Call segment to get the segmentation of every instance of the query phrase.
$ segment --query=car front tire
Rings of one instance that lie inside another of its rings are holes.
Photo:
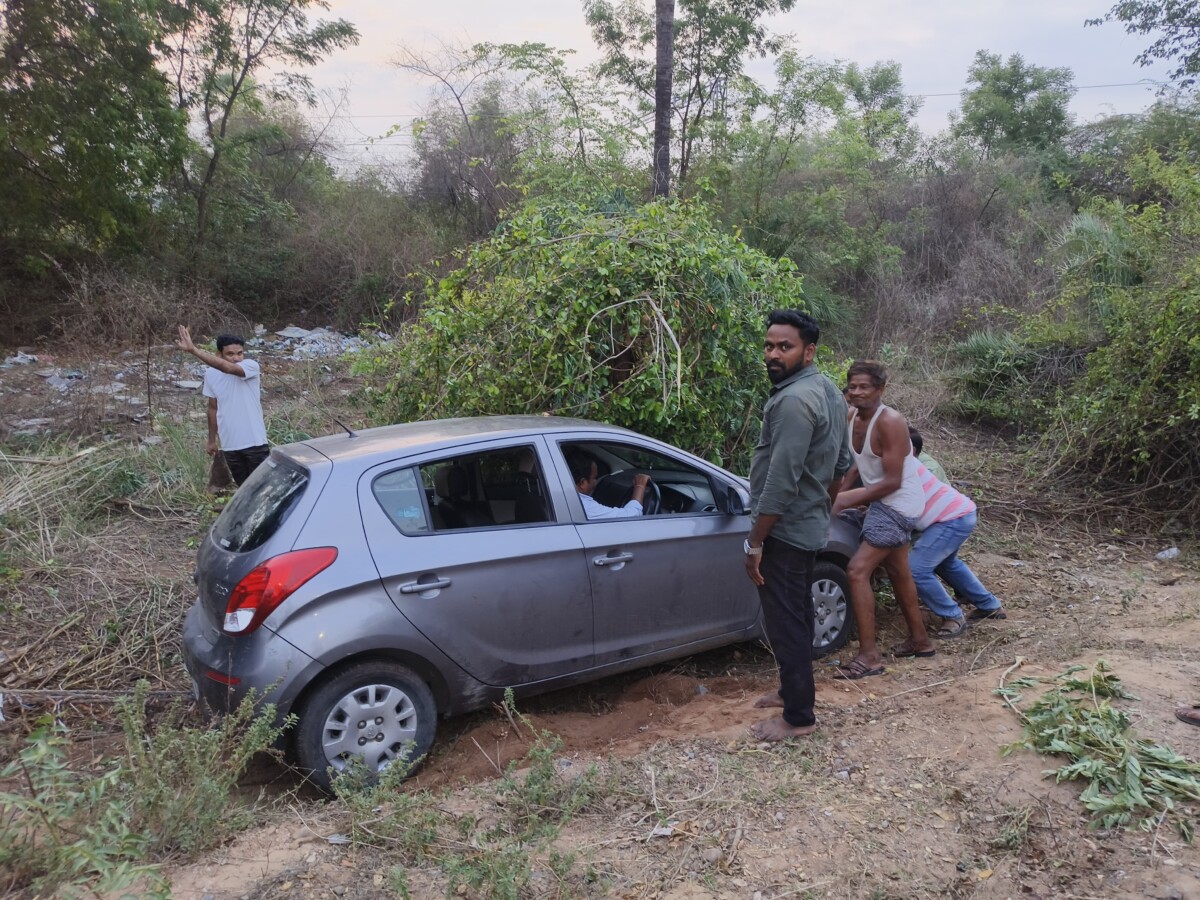
[[[849,583],[845,570],[834,562],[827,560],[818,560],[814,567],[811,594],[814,616],[813,659],[821,658],[841,648],[847,643],[854,628],[853,608],[850,602]]]
[[[391,764],[411,766],[428,752],[436,735],[436,706],[431,690],[421,677],[405,666],[384,661],[355,663],[331,676],[309,696],[299,711],[295,742],[296,759],[315,785],[327,792],[332,792],[332,782],[358,758],[370,774],[377,774]]]

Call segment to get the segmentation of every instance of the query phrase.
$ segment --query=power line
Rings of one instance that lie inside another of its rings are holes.
[[[1143,86],[1161,86],[1162,82],[1155,81],[1151,79],[1142,79],[1137,82],[1129,83],[1119,83],[1095,85],[1084,85],[1072,86],[1073,91],[1083,90]],[[939,98],[944,97],[961,97],[962,91],[948,93],[909,94],[904,96],[914,99]]]
[[[1147,79],[1142,79],[1136,82],[1087,85],[1076,85],[1071,88],[1076,91],[1083,90],[1120,88],[1125,87],[1161,86],[1163,82]],[[426,117],[429,113],[380,113],[376,114],[347,114],[334,117],[344,119],[373,119],[377,118],[394,119],[413,119]],[[962,90],[951,92],[939,92],[904,94],[907,99],[921,99],[951,97],[961,97]],[[502,113],[470,113],[471,117],[476,119],[493,118],[502,119],[511,117]]]

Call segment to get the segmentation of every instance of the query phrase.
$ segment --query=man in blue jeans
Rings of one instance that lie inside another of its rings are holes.
[[[969,621],[1007,618],[999,598],[987,590],[970,568],[956,555],[977,524],[977,507],[970,498],[935,477],[922,464],[919,473],[925,496],[925,509],[918,521],[917,530],[923,532],[910,551],[909,563],[920,600],[939,620],[933,636],[943,639],[957,637],[965,630]],[[976,608],[967,617],[942,584],[942,579],[953,588],[959,600],[968,602]],[[919,456],[923,448],[922,437],[915,429],[910,431],[914,456]],[[908,655],[902,647],[896,655]]]

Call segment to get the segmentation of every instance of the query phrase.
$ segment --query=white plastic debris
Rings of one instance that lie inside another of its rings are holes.
[[[6,357],[1,367],[8,368],[14,365],[29,365],[37,362],[39,358],[35,355],[27,354],[19,350],[14,356]]]
[[[281,337],[295,339],[300,339],[309,337],[314,332],[295,326],[289,326],[286,328],[275,332],[275,334]]]
[[[1156,554],[1155,559],[1162,561],[1167,561],[1179,557],[1180,551],[1178,547],[1171,547]]]

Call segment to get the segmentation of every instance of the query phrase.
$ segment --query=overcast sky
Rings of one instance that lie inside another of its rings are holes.
[[[1164,66],[1140,68],[1133,59],[1152,39],[1126,35],[1119,23],[1084,28],[1086,18],[1103,16],[1111,0],[843,0],[799,0],[791,12],[767,20],[772,31],[791,35],[799,52],[820,60],[854,62],[867,66],[886,59],[900,62],[906,92],[926,97],[917,122],[929,134],[945,128],[948,114],[957,108],[969,65],[980,48],[1006,56],[1019,52],[1027,62],[1046,67],[1069,67],[1079,88],[1071,107],[1078,122],[1143,109],[1153,101],[1156,86],[1146,80],[1163,80]],[[391,65],[401,47],[432,53],[441,45],[466,46],[479,42],[540,42],[576,52],[573,58],[580,67],[597,59],[579,0],[331,0],[331,11],[321,17],[346,18],[358,28],[362,40],[357,47],[339,52],[311,72],[318,88],[332,95],[346,89],[348,121],[336,129],[347,159],[363,154],[379,159],[402,159],[411,117],[420,113],[429,96],[429,85]],[[750,72],[762,80],[770,74],[770,64],[758,64]],[[399,126],[395,136],[370,144],[367,139],[383,136],[391,126]]]

